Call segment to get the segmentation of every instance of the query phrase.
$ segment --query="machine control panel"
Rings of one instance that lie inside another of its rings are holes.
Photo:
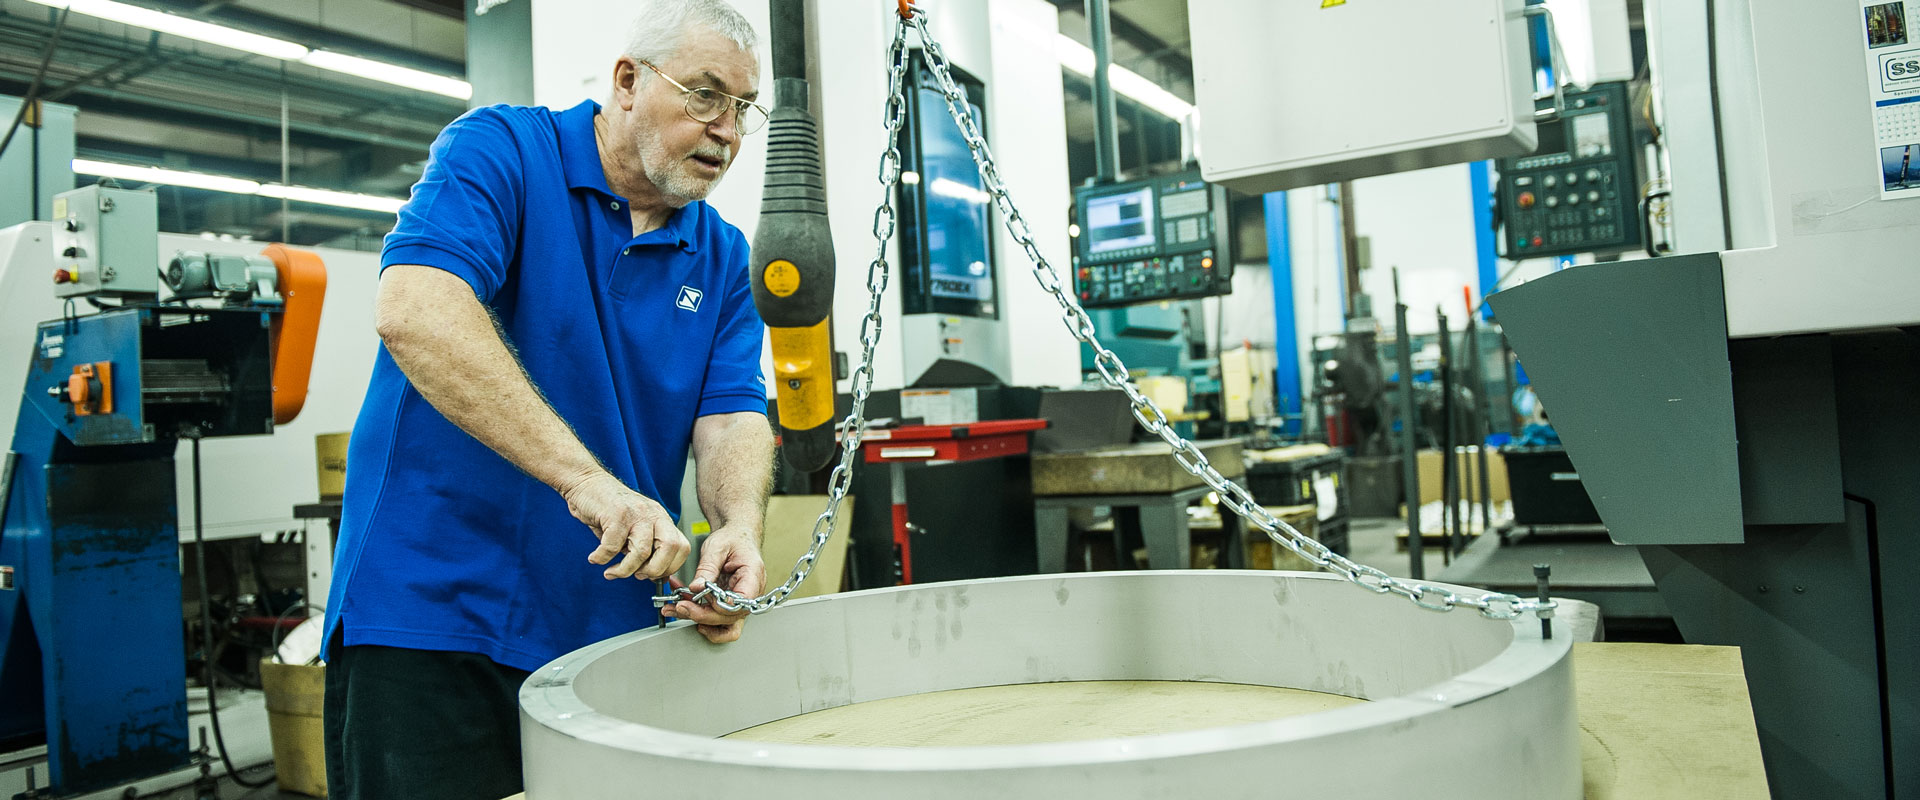
[[[65,298],[89,296],[150,297],[158,294],[157,202],[154,193],[90,185],[56,195],[53,202],[54,230],[52,240],[55,270],[52,276],[55,296]]]
[[[1609,83],[1566,93],[1567,112],[1559,120],[1541,125],[1541,146],[1537,154],[1498,161],[1502,182],[1498,195],[1505,224],[1506,256],[1515,259],[1585,253],[1615,253],[1637,248],[1643,243],[1639,211],[1639,184],[1631,128],[1631,105],[1625,83]]]
[[[1204,183],[1196,170],[1169,176],[1123,183],[1083,187],[1075,191],[1075,208],[1081,231],[1075,242],[1073,286],[1083,308],[1113,307],[1164,300],[1196,298],[1230,293],[1233,266],[1229,248],[1226,189]]]

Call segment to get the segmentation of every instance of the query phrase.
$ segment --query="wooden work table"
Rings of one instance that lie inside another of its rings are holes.
[[[1573,659],[1582,743],[1582,763],[1586,800],[1768,800],[1769,796],[1739,650],[1731,647],[1621,643],[1577,643]]]

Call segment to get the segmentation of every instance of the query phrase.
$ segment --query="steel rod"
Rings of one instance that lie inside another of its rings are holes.
[[[1424,543],[1420,528],[1420,491],[1417,460],[1417,422],[1413,393],[1411,337],[1408,331],[1407,307],[1402,301],[1397,268],[1393,273],[1396,322],[1396,335],[1403,472],[1403,494],[1406,512],[1408,538],[1407,543],[1410,563],[1408,576],[1416,580],[1424,579]]]

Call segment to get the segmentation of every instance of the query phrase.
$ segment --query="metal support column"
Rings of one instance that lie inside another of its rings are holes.
[[[1094,55],[1094,73],[1093,77],[1096,131],[1094,140],[1096,161],[1095,183],[1109,183],[1116,179],[1120,171],[1117,135],[1116,102],[1110,79],[1111,49],[1111,26],[1108,0],[1087,0],[1085,10],[1089,21],[1091,45]]]
[[[1407,307],[1401,300],[1397,268],[1393,275],[1396,321],[1396,338],[1398,363],[1403,475],[1403,496],[1405,500],[1410,565],[1408,576],[1416,580],[1424,579],[1423,540],[1420,529],[1420,492],[1417,462],[1417,425],[1412,383],[1411,337],[1408,330]]]

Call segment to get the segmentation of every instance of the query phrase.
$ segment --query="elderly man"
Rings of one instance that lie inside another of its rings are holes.
[[[531,670],[572,649],[653,623],[651,599],[690,551],[675,522],[687,456],[694,458],[699,504],[714,526],[692,580],[757,594],[765,580],[759,545],[773,450],[760,370],[763,327],[751,303],[745,237],[703,201],[767,114],[754,101],[758,74],[753,27],[722,0],[650,0],[639,4],[637,33],[614,67],[610,104],[586,102],[567,110],[497,106],[474,110],[446,128],[385,245],[376,324],[383,344],[354,434],[328,623],[325,715],[329,785],[334,798],[500,798],[521,790],[517,690]],[[684,601],[668,608],[717,644],[739,638],[743,617]],[[669,675],[634,675],[633,680],[668,687]]]

